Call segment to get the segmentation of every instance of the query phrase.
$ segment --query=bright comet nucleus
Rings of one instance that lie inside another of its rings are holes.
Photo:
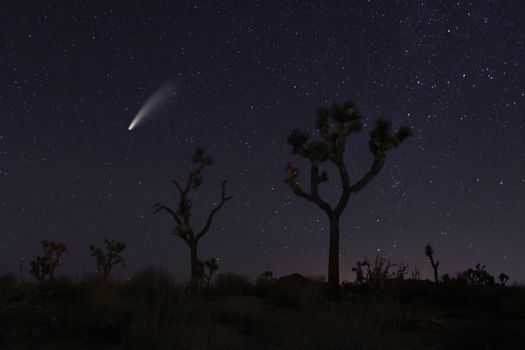
[[[152,115],[164,106],[169,103],[176,93],[177,88],[177,84],[174,82],[168,82],[163,85],[151,95],[138,112],[133,119],[128,128],[129,132],[134,129]]]

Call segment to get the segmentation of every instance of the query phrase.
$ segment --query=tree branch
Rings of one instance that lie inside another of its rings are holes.
[[[380,147],[375,153],[374,161],[369,171],[358,181],[350,187],[350,192],[358,192],[368,184],[380,171],[383,167],[386,159],[385,151]]]
[[[329,204],[320,197],[318,187],[320,177],[319,174],[319,165],[314,162],[311,163],[310,182],[311,194],[309,195],[310,199],[308,197],[304,197],[312,201],[318,205],[324,211],[329,214],[332,210]],[[301,189],[296,181],[296,186]],[[295,191],[293,192],[298,194]],[[307,195],[309,194],[304,193]]]
[[[182,225],[183,222],[182,221],[174,210],[161,203],[157,203],[154,207],[154,214],[156,214],[162,210],[164,210],[168,212],[173,218],[177,223],[178,225]]]
[[[209,215],[205,225],[201,231],[196,235],[196,239],[197,241],[201,239],[207,232],[209,228],[216,213],[221,209],[225,202],[229,201],[234,197],[232,196],[226,196],[226,184],[227,180],[223,180],[221,184],[221,196],[219,204],[213,209],[211,211]]]
[[[351,191],[349,176],[346,166],[342,157],[339,161],[335,162],[338,169],[341,180],[343,191],[334,211],[338,216],[342,213],[346,206],[350,197]]]
[[[297,180],[298,174],[298,169],[293,167],[291,163],[288,163],[285,168],[285,182],[289,184],[294,194],[309,201],[311,201],[315,203],[329,215],[332,210],[329,204],[321,199],[318,193],[318,188],[319,171],[318,166],[312,163],[310,175],[311,177],[311,182],[310,187],[313,194],[308,193],[303,190]]]
[[[181,186],[178,182],[177,180],[172,180],[172,181],[175,185],[180,193],[181,195],[184,191]]]

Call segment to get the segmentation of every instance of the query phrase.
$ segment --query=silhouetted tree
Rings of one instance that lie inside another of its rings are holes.
[[[434,260],[434,252],[433,247],[429,244],[428,243],[425,247],[425,255],[427,256],[432,267],[434,272],[434,277],[435,283],[439,283],[438,272],[438,267],[440,262]]]
[[[413,267],[415,268],[411,271],[411,279],[416,280],[420,280],[420,272],[418,268],[417,267]]]
[[[401,127],[396,133],[392,129],[392,122],[386,119],[378,119],[374,128],[370,135],[369,146],[374,158],[372,165],[368,172],[355,182],[351,184],[344,157],[347,140],[352,133],[359,132],[362,128],[361,118],[356,107],[353,102],[349,101],[342,105],[334,104],[331,109],[323,108],[318,111],[316,128],[322,138],[318,140],[311,140],[308,134],[297,129],[292,130],[287,141],[292,147],[292,153],[297,154],[307,159],[310,163],[310,176],[309,192],[303,190],[298,181],[299,169],[288,163],[285,169],[285,179],[291,188],[294,194],[314,203],[325,212],[329,219],[330,232],[329,247],[328,282],[330,293],[333,298],[338,298],[340,293],[339,286],[339,221],[351,195],[363,189],[380,171],[383,167],[386,159],[386,152],[399,146],[411,133],[409,127]],[[336,166],[341,182],[341,194],[335,206],[322,199],[319,193],[319,184],[328,181],[328,174],[320,168],[325,162],[329,162]]]
[[[479,263],[473,268],[475,269],[469,268],[463,272],[458,275],[458,279],[466,282],[471,285],[480,286],[494,285],[495,281],[494,277],[486,271],[486,266]]]
[[[265,271],[261,275],[260,274],[258,279],[264,281],[270,281],[274,280],[274,277],[273,272],[269,271]]]
[[[198,290],[202,274],[202,269],[200,266],[197,251],[198,242],[208,231],[216,213],[223,207],[224,203],[232,199],[232,196],[226,196],[226,179],[221,182],[221,196],[219,201],[215,207],[211,210],[203,227],[200,231],[195,231],[190,222],[190,218],[192,213],[192,203],[189,197],[191,190],[195,190],[202,184],[203,180],[201,173],[205,167],[210,165],[214,162],[211,157],[205,154],[203,148],[198,148],[192,157],[192,161],[196,166],[190,173],[186,184],[183,186],[175,180],[173,181],[179,193],[179,202],[178,207],[173,209],[161,203],[154,205],[154,213],[164,210],[169,213],[175,222],[176,226],[173,233],[183,240],[188,246],[190,250],[191,272],[191,288],[194,293]]]
[[[502,272],[498,277],[498,279],[499,279],[502,286],[506,286],[505,285],[509,279],[509,278],[506,274]]]
[[[203,281],[205,285],[206,288],[209,288],[212,277],[215,272],[218,271],[219,267],[216,259],[212,258],[203,262]]]
[[[113,240],[106,239],[104,241],[106,245],[106,252],[103,252],[102,249],[94,247],[93,245],[90,245],[90,255],[96,258],[97,269],[97,273],[102,275],[102,279],[105,283],[114,265],[120,264],[126,268],[126,265],[124,259],[120,254],[126,247],[125,243]]]
[[[54,280],[54,272],[56,268],[61,262],[61,257],[64,252],[67,252],[67,249],[65,245],[61,243],[56,243],[52,241],[44,240],[42,242],[43,252],[43,256],[37,256],[34,260],[30,262],[31,268],[30,273],[40,282],[48,276],[49,280]]]
[[[355,281],[353,282],[360,284],[366,283],[365,282],[365,278],[364,274],[363,267],[364,266],[368,264],[368,260],[366,258],[365,261],[358,261],[357,260],[356,265],[353,269],[352,267],[352,271],[356,273]]]

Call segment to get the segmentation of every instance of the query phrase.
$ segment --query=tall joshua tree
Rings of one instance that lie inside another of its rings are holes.
[[[287,141],[292,147],[292,153],[297,154],[307,159],[310,163],[310,177],[309,192],[303,190],[298,181],[299,169],[288,163],[285,169],[286,181],[296,195],[314,203],[325,212],[329,219],[330,232],[329,247],[328,282],[330,293],[333,298],[339,298],[339,226],[340,218],[352,194],[361,190],[378,174],[383,167],[386,159],[386,152],[399,146],[410,134],[410,127],[401,127],[398,131],[393,131],[391,121],[384,119],[378,119],[374,129],[370,134],[369,147],[373,157],[371,168],[355,182],[351,183],[344,156],[347,142],[351,134],[358,132],[362,129],[362,122],[358,111],[352,100],[340,105],[335,103],[330,109],[322,108],[318,111],[316,128],[321,138],[317,140],[311,140],[308,134],[297,129],[292,131]],[[320,197],[318,185],[328,180],[328,173],[320,167],[327,162],[336,166],[341,182],[341,194],[334,206]]]
[[[210,212],[202,229],[197,232],[190,221],[192,210],[192,203],[189,198],[191,190],[195,190],[202,184],[203,179],[201,174],[205,167],[211,165],[213,161],[211,157],[205,154],[203,148],[198,148],[192,158],[192,162],[196,166],[190,173],[185,186],[181,185],[178,181],[174,180],[173,181],[179,193],[179,203],[177,208],[171,208],[161,203],[154,205],[154,214],[164,210],[172,217],[176,225],[173,233],[184,241],[190,249],[191,275],[191,288],[194,293],[198,290],[201,276],[197,249],[198,243],[207,233],[216,214],[223,206],[223,205],[234,197],[226,195],[226,180],[221,181],[221,196],[219,201],[216,205]]]
[[[433,248],[430,244],[430,243],[425,246],[425,254],[429,260],[430,263],[433,269],[435,283],[439,283],[438,273],[439,261],[435,261],[434,258],[434,252]]]

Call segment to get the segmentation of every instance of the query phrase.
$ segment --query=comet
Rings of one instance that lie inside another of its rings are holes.
[[[151,116],[157,113],[162,107],[166,105],[171,101],[172,101],[177,92],[178,84],[171,81],[164,84],[149,97],[137,113],[131,122],[128,128],[129,132],[134,129],[141,124]]]

